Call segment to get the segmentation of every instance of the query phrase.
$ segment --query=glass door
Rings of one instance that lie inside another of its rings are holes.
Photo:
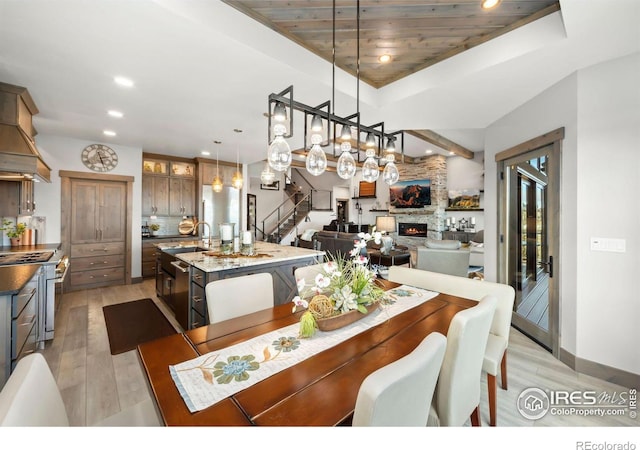
[[[501,241],[507,245],[502,249],[505,256],[505,281],[516,289],[516,295],[512,320],[513,325],[548,349],[554,352],[557,347],[558,323],[557,270],[554,266],[554,255],[557,255],[557,234],[552,231],[558,229],[558,196],[559,156],[554,153],[554,144],[541,148],[504,160],[502,166],[504,185],[504,199],[506,206],[500,215],[507,231],[501,235]]]

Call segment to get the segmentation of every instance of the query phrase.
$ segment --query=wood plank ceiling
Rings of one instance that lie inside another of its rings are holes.
[[[360,0],[360,79],[376,88],[380,88],[560,9],[559,1],[555,0],[503,0],[491,10],[482,10],[479,0]],[[333,63],[333,0],[222,0],[228,4],[327,60]],[[357,57],[358,50],[356,0],[335,0],[335,65],[357,77]],[[388,63],[380,63],[379,57],[386,54],[392,57]]]

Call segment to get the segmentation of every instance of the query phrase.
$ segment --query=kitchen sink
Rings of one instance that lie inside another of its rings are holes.
[[[177,246],[179,247],[162,248],[161,250],[166,253],[173,255],[180,253],[199,252],[204,251],[208,251],[209,249],[205,247],[197,246]]]

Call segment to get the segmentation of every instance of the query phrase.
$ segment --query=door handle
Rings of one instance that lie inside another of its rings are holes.
[[[549,260],[546,262],[540,262],[538,263],[540,267],[542,267],[546,268],[550,278],[553,278],[553,256],[549,256]]]

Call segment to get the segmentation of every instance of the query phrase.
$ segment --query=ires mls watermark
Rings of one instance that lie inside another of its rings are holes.
[[[577,390],[573,391],[561,390],[543,390],[532,386],[522,391],[517,400],[517,408],[521,415],[527,419],[538,420],[548,414],[560,416],[565,415],[597,416],[601,417],[608,416],[627,416],[634,420],[637,416],[637,389],[619,392],[602,392]]]

